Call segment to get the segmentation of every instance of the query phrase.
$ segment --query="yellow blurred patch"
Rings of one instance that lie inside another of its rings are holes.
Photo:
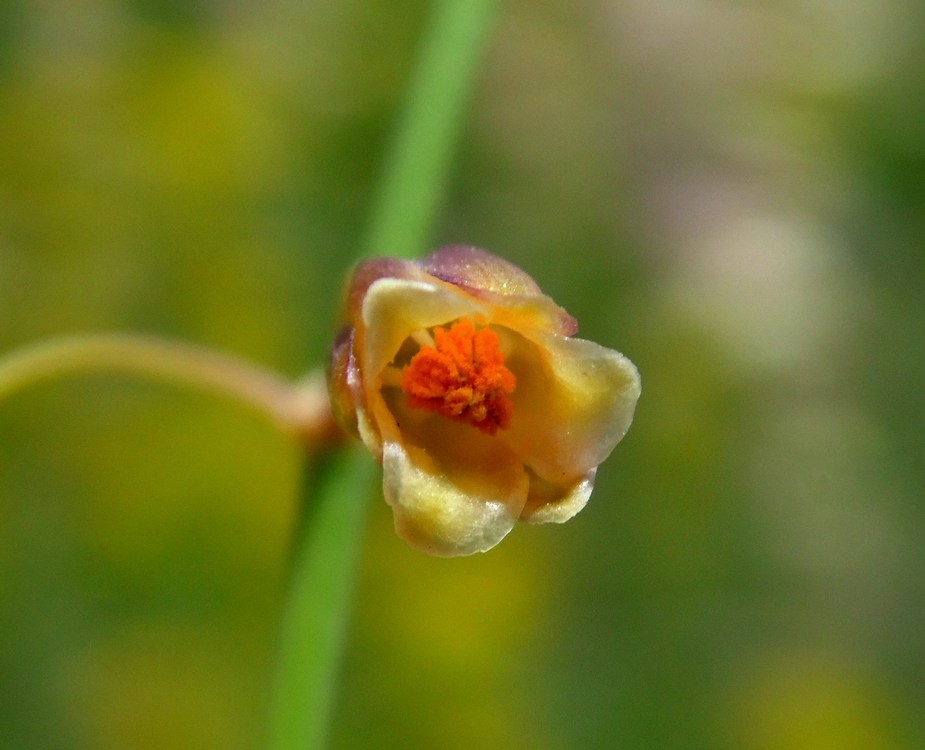
[[[897,740],[894,713],[890,710],[891,697],[884,686],[847,664],[824,660],[816,654],[784,654],[758,664],[742,677],[726,706],[728,711],[722,722],[732,734],[731,746],[748,750],[894,750],[905,746]]]

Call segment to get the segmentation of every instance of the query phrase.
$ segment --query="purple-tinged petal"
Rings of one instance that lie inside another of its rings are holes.
[[[435,251],[420,261],[419,266],[428,273],[444,281],[464,288],[475,295],[484,292],[506,296],[542,296],[542,291],[533,279],[517,266],[502,258],[475,247],[458,244],[446,246]]]
[[[357,405],[364,401],[359,369],[353,354],[353,343],[355,332],[353,326],[345,325],[336,337],[332,347],[327,373],[327,380],[333,416],[342,429],[358,437],[357,422]]]
[[[472,295],[497,307],[499,316],[507,318],[514,316],[521,321],[519,325],[533,326],[554,331],[565,336],[573,336],[577,331],[577,321],[543,293],[532,277],[510,262],[476,247],[464,245],[450,245],[436,251],[419,262],[420,268],[435,277],[460,288]],[[503,325],[508,325],[499,317],[498,322]]]

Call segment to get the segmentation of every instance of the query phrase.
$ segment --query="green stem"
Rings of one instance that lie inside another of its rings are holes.
[[[139,335],[115,334],[96,334],[57,339],[28,346],[0,359],[0,401],[20,390],[42,381],[77,373],[114,372],[141,376],[188,385],[229,397],[266,415],[284,431],[306,438],[330,429],[329,405],[321,377],[308,378],[302,384],[293,384],[269,371],[246,363],[236,358],[194,345]]]
[[[339,451],[322,461],[312,482],[308,475],[303,485],[303,501],[307,514],[300,525],[296,539],[288,606],[283,619],[281,634],[283,653],[278,667],[275,697],[271,717],[273,732],[271,750],[324,747],[325,733],[334,698],[333,682],[338,669],[347,627],[347,615],[355,578],[367,498],[375,472],[375,464],[360,446],[354,445],[352,449]]]
[[[271,750],[311,750],[322,749],[333,703],[334,688],[349,609],[351,581],[360,549],[363,512],[375,463],[356,447],[339,457],[317,482],[310,483],[311,465],[306,463],[304,486],[312,488],[311,497],[304,497],[314,510],[298,540],[288,605],[282,626],[278,670],[271,710],[270,741]],[[440,203],[477,65],[495,7],[495,0],[436,0],[410,86],[405,111],[395,136],[372,213],[364,254],[415,257],[424,251]]]
[[[418,256],[424,249],[443,197],[456,144],[464,124],[464,114],[496,4],[495,0],[437,0],[433,5],[431,24],[425,34],[403,112],[386,160],[384,177],[372,211],[364,252],[367,256],[384,255],[411,258]]]

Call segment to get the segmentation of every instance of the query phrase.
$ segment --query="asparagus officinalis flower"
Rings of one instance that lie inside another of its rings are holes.
[[[572,336],[578,331],[575,320],[543,294],[532,278],[513,264],[475,247],[447,246],[416,262],[382,257],[363,262],[354,270],[346,291],[343,326],[333,345],[328,381],[335,416],[344,428],[358,436],[383,467],[383,495],[393,508],[396,530],[412,546],[439,556],[464,555],[493,548],[520,519],[531,523],[565,522],[585,506],[593,486],[596,469],[627,432],[641,390],[638,373],[632,362],[617,352]]]

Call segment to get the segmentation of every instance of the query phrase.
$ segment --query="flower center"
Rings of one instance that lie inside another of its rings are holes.
[[[490,435],[509,426],[514,407],[510,396],[516,385],[515,375],[504,365],[504,357],[497,334],[489,328],[481,328],[476,331],[471,321],[464,318],[454,323],[447,331],[441,327],[434,327],[434,346],[423,345],[401,372],[400,385],[406,395],[409,406],[434,412],[458,421],[465,422]]]

